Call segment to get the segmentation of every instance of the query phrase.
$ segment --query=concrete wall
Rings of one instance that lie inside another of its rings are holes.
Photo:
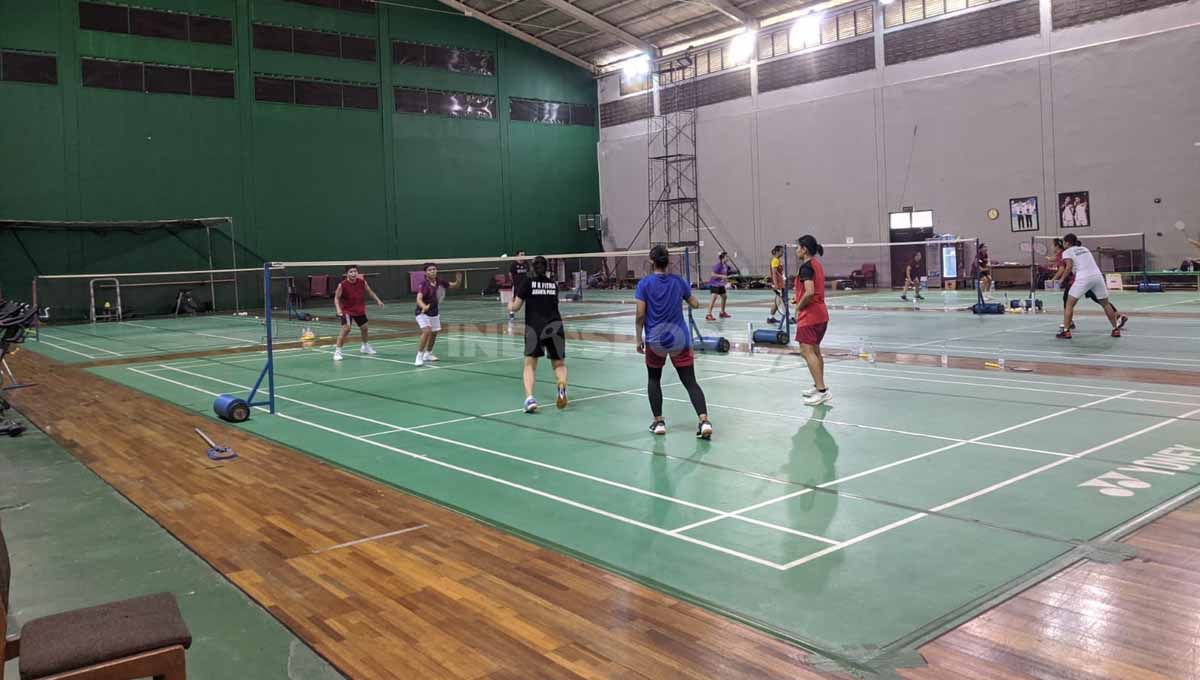
[[[1113,17],[1082,17],[1077,0],[1038,0],[1039,31],[942,54],[934,43],[924,57],[897,33],[938,34],[929,27],[949,18],[883,30],[881,17],[876,17],[874,69],[762,93],[699,109],[700,212],[728,249],[737,251],[742,267],[764,272],[770,246],[810,231],[828,243],[888,241],[887,214],[904,206],[933,210],[938,232],[985,240],[996,258],[1025,261],[1028,235],[1012,233],[1007,219],[1009,198],[1038,195],[1042,236],[1058,234],[1057,193],[1080,190],[1090,191],[1093,227],[1079,230],[1080,235],[1145,231],[1153,267],[1175,267],[1188,249],[1185,236],[1200,237],[1200,59],[1200,0],[1180,2]],[[609,215],[611,243],[626,246],[646,218],[645,119],[602,128],[600,147],[602,210]],[[977,35],[995,37],[988,27],[1017,11],[1028,11],[1030,0],[1016,0],[950,16],[960,24],[972,16]],[[885,41],[906,45],[905,60],[886,67]],[[601,104],[619,99],[615,76],[599,83]],[[1071,27],[1053,30],[1052,16],[1069,18]],[[997,221],[987,219],[990,207],[1001,211]]]

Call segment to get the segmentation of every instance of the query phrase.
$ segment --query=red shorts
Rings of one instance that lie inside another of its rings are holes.
[[[797,327],[795,339],[801,344],[812,345],[819,345],[825,335],[829,323],[825,322],[817,324]]]
[[[694,365],[694,355],[691,347],[676,351],[669,351],[647,345],[645,348],[645,362],[647,367],[660,369],[665,366],[667,356],[670,356],[672,364],[677,368],[689,367]]]

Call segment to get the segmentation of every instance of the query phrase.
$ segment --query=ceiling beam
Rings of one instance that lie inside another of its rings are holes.
[[[555,9],[568,16],[590,26],[600,32],[609,34],[632,46],[639,48],[653,58],[658,55],[658,47],[612,24],[607,21],[564,0],[538,0],[544,4]]]
[[[724,15],[741,23],[748,30],[758,30],[759,26],[759,20],[753,16],[735,6],[731,0],[703,0],[709,5]]]
[[[463,13],[466,17],[475,19],[516,38],[574,64],[594,74],[597,72],[596,66],[590,62],[513,27],[501,20],[483,13],[458,0],[438,0],[443,4]]]

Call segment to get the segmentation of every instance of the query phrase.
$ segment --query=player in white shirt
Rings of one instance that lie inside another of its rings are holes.
[[[1094,295],[1097,302],[1101,304],[1112,326],[1111,337],[1120,337],[1122,330],[1129,318],[1119,314],[1108,298],[1108,293],[1103,275],[1090,251],[1082,246],[1078,238],[1073,234],[1068,234],[1062,238],[1067,249],[1063,252],[1064,279],[1074,273],[1075,279],[1068,292],[1068,297],[1064,310],[1063,324],[1056,337],[1062,339],[1071,339],[1074,309],[1079,299],[1090,293]]]

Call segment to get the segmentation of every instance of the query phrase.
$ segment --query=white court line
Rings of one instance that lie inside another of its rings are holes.
[[[988,447],[1019,451],[1058,457],[1067,457],[1072,454],[1010,445],[974,441],[955,437],[902,430],[879,426],[874,426],[822,418],[764,411],[759,409],[745,408],[715,403],[707,401],[707,406],[738,411],[752,414],[798,420],[808,422],[817,422],[825,424],[877,431],[922,438],[961,443],[970,443]],[[690,400],[663,396],[664,400],[690,404]]]
[[[656,533],[674,538],[778,570],[783,570],[783,565],[691,537],[671,534],[668,530],[543,491],[419,454],[281,413],[276,413],[279,417],[350,439],[355,440],[432,464],[548,499]],[[217,397],[217,393],[212,392],[158,375],[147,373],[136,368],[128,369],[155,379]],[[267,410],[262,407],[254,407],[260,410]]]
[[[91,355],[58,345],[43,338],[41,338],[39,333],[38,341],[54,348],[74,354],[90,359],[96,359],[103,358]]]
[[[820,484],[815,488],[822,489],[859,478],[970,444],[976,444],[983,440],[1068,414],[1118,398],[1121,395],[1114,395],[1032,419],[967,440],[941,447]],[[762,502],[719,516],[711,518],[675,529],[676,532],[683,532],[707,524],[729,518],[736,518],[743,513],[756,510],[812,492],[813,488],[807,488],[778,498]]]
[[[233,341],[245,345],[258,345],[264,343],[248,340],[244,338],[239,338],[189,330],[185,329],[172,329],[162,328],[134,322],[120,322],[126,325],[158,331],[160,333],[183,333],[189,335],[193,335]]]
[[[932,508],[926,512],[917,513],[898,521],[831,547],[793,561],[785,565],[785,569],[790,569],[849,546],[925,517],[932,513],[943,511],[1041,473],[1047,470],[1066,464],[1100,450],[1110,447],[1160,428],[1177,420],[1191,417],[1200,413],[1200,408],[1174,418],[1166,420],[1073,455],[1069,458],[1064,458],[1034,469]]]
[[[53,335],[47,337],[54,340],[84,347],[93,350],[119,357],[125,356],[124,354],[99,347],[76,341]]]
[[[313,554],[318,554],[378,540],[416,531],[427,527],[427,524],[421,524],[408,528],[384,533],[364,538],[338,544],[322,549],[312,551]]]
[[[275,395],[278,399],[353,419],[393,428],[397,430],[444,443],[519,462],[586,480],[710,513],[722,513],[722,511],[714,508],[570,469],[488,448],[369,418],[292,398]],[[749,518],[737,518],[748,523],[765,525],[778,530],[804,536],[824,543],[836,543],[833,540]],[[176,372],[246,390],[251,389],[247,386],[209,376],[180,369],[174,369]],[[362,440],[378,443],[358,435],[348,435]],[[643,451],[646,455],[656,455],[652,452]],[[151,374],[151,377],[161,378],[161,376]]]
[[[921,372],[876,366],[869,369],[850,370],[849,366],[828,365],[826,369],[827,373],[871,377],[876,373],[883,373],[890,379],[971,386],[987,388],[1007,389],[1086,397],[1101,397],[1106,395],[1086,392],[1054,390],[1043,387],[1017,387],[1005,385],[992,385],[956,380],[941,379],[928,377],[929,371]],[[1024,380],[1009,378],[997,378],[989,376],[970,376],[969,380],[981,380],[1016,383],[1020,385],[1039,385],[1115,391],[1125,388],[1056,383],[1038,380]],[[752,355],[735,360],[731,357],[704,356],[711,363],[744,366],[761,365],[766,362]],[[1200,407],[1200,403],[1128,397],[1124,400]],[[603,352],[603,349],[593,349],[595,341],[572,340],[568,347],[581,351]],[[609,354],[633,356],[637,352],[619,351],[602,343],[601,347],[609,347]],[[1180,392],[1159,392],[1147,390],[1136,390],[1142,394],[1166,394],[1179,397]],[[771,364],[782,369],[792,368],[792,364],[781,364],[777,361]],[[765,375],[760,379],[792,382]],[[574,347],[579,343],[592,343],[592,346]],[[1200,394],[1184,393],[1184,396],[1194,396],[1200,399]],[[797,359],[797,366],[804,366],[802,360]],[[782,358],[787,355],[778,355]]]

